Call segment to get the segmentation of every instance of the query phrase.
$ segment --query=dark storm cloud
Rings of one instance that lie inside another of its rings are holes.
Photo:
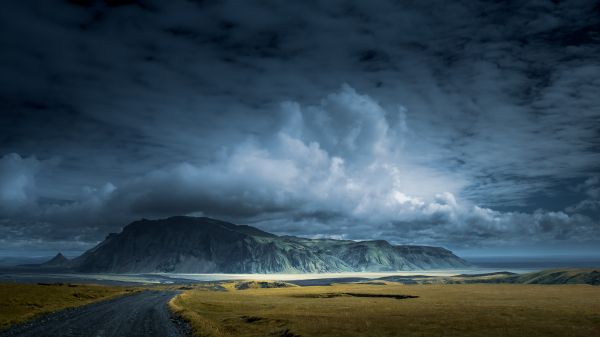
[[[562,201],[557,191],[598,178],[600,93],[600,7],[594,1],[529,1],[518,6],[509,2],[459,1],[397,2],[333,1],[279,2],[245,1],[12,1],[0,11],[2,51],[0,55],[0,155],[0,226],[3,244],[21,247],[73,240],[76,247],[88,245],[133,219],[181,214],[203,214],[251,224],[280,233],[353,238],[382,238],[397,242],[419,242],[456,246],[599,241],[596,186],[572,188],[578,203]],[[558,200],[550,210],[541,200]]]

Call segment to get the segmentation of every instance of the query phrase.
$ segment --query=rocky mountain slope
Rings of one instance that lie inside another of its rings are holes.
[[[70,267],[81,272],[113,272],[118,273],[151,272],[210,273],[302,273],[362,271],[386,271],[461,268],[467,266],[466,262],[448,250],[438,247],[393,245],[385,241],[355,241],[324,239],[310,239],[286,236],[277,236],[249,226],[237,225],[209,218],[189,217],[178,216],[160,220],[140,220],[127,225],[121,233],[109,235],[103,242],[70,262]]]

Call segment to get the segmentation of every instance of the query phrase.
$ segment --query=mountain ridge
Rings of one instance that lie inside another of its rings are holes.
[[[80,256],[70,261],[70,268],[83,272],[105,272],[124,273],[147,272],[212,273],[307,273],[367,271],[372,272],[463,268],[469,264],[446,249],[438,247],[407,245],[394,245],[384,240],[368,241],[357,241],[328,239],[324,240],[287,236],[278,236],[248,225],[238,225],[215,219],[200,217],[175,216],[166,219],[150,220],[144,219],[135,221],[124,227],[121,233],[111,233],[100,243]]]

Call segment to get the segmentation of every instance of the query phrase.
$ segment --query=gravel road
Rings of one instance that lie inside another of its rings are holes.
[[[180,320],[172,317],[167,307],[167,302],[177,293],[172,291],[146,291],[139,293],[121,297],[47,315],[9,329],[0,333],[0,337],[64,337],[68,336],[77,337],[150,337],[154,336],[167,337],[184,337],[192,336],[189,326]]]

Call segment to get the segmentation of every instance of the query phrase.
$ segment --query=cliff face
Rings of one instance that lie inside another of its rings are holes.
[[[71,262],[72,268],[85,272],[107,272],[122,273],[145,272],[218,273],[301,273],[367,271],[388,271],[456,268],[465,267],[467,263],[446,249],[426,246],[396,246],[384,241],[353,241],[310,239],[274,235],[249,226],[241,226],[209,218],[183,217],[173,217],[168,219],[136,221],[125,227],[121,233],[109,235],[104,241]]]

